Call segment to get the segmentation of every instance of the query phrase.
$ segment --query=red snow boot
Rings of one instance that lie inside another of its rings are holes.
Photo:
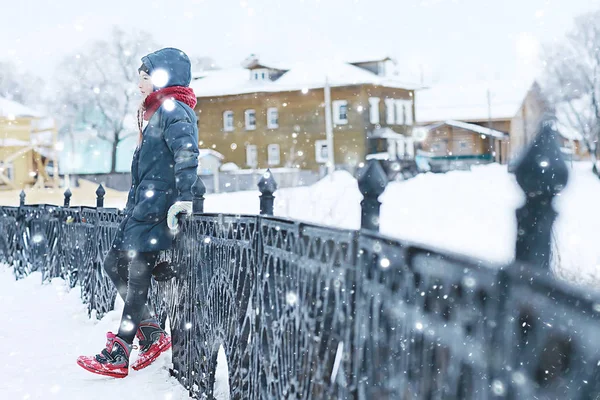
[[[111,332],[107,332],[106,335],[106,347],[107,351],[111,351],[114,340],[117,335]]]
[[[108,349],[109,343],[107,339],[107,348],[102,349],[101,353],[94,356],[82,356],[78,357],[77,362],[81,367],[91,372],[101,375],[117,378],[125,378],[128,374],[129,359],[132,345],[128,344],[119,337],[115,336],[111,338],[110,349]]]
[[[149,319],[141,322],[135,336],[139,339],[139,352],[137,360],[132,364],[132,368],[137,371],[142,369],[148,366],[157,359],[160,355],[171,347],[171,339],[164,330],[163,330],[155,319]]]

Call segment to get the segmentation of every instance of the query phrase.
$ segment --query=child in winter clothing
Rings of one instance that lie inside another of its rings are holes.
[[[123,218],[111,248],[104,261],[104,269],[115,285],[125,304],[118,334],[107,333],[106,347],[98,354],[91,357],[82,356],[77,359],[78,364],[87,370],[98,374],[121,378],[127,376],[131,349],[134,337],[138,338],[140,346],[139,357],[132,366],[137,371],[149,365],[163,352],[171,348],[171,341],[146,304],[153,270],[160,251],[172,248],[177,229],[178,214],[192,212],[192,199],[191,188],[197,177],[198,137],[197,120],[194,110],[196,99],[192,89],[188,87],[191,81],[191,64],[187,55],[178,49],[166,48],[143,57],[139,72],[140,78],[139,87],[144,100],[138,116],[139,139],[131,167],[132,184]],[[147,121],[147,126],[143,129],[143,121]]]

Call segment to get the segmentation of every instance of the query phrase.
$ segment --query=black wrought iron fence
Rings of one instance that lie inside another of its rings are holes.
[[[600,298],[554,279],[549,272],[550,233],[555,216],[551,200],[566,184],[568,172],[557,148],[555,134],[550,123],[545,125],[516,170],[517,179],[526,194],[526,204],[517,212],[518,226],[516,262],[500,268],[475,259],[421,247],[378,234],[380,196],[388,180],[376,160],[369,163],[357,177],[363,195],[361,231],[324,227],[272,216],[275,182],[267,173],[260,182],[261,216],[203,214],[203,189],[201,180],[193,187],[195,215],[185,220],[175,249],[162,256],[176,266],[177,276],[170,281],[153,283],[150,299],[163,324],[169,319],[173,341],[173,374],[195,397],[212,399],[218,350],[222,345],[227,356],[231,399],[597,399],[600,395]],[[120,210],[103,208],[103,187],[98,188],[98,207],[69,207],[71,192],[65,193],[65,205],[26,205],[23,194],[20,207],[2,207],[0,221],[0,261],[13,265],[16,278],[41,270],[45,281],[58,276],[81,288],[81,295],[90,313],[100,317],[112,308],[116,294],[101,266],[121,217]]]

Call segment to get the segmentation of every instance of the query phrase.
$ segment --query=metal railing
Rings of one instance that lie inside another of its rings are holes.
[[[195,214],[185,220],[174,250],[162,255],[176,266],[177,277],[167,282],[153,282],[150,300],[164,324],[168,317],[173,341],[173,375],[197,398],[212,398],[218,349],[222,345],[227,356],[231,399],[596,399],[600,394],[600,298],[553,278],[550,272],[550,234],[555,215],[551,200],[566,185],[568,172],[557,146],[553,126],[547,122],[514,172],[528,200],[517,212],[518,230],[515,263],[499,268],[478,260],[418,246],[378,234],[379,200],[388,180],[379,164],[372,160],[358,175],[359,190],[363,193],[361,231],[324,227],[272,216],[276,183],[268,173],[259,181],[261,215],[221,215],[203,213],[204,189],[200,180],[193,187]],[[44,281],[58,276],[81,286],[81,295],[90,312],[100,317],[112,308],[117,293],[103,271],[102,264],[122,216],[119,210],[103,208],[104,189],[99,187],[97,207],[69,207],[70,191],[66,191],[64,206],[26,205],[23,193],[20,207],[0,207],[0,261],[13,265],[16,278],[41,270]]]

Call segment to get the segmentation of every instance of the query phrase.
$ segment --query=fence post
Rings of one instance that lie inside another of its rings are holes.
[[[64,193],[64,207],[66,208],[70,207],[70,200],[72,196],[72,193],[69,188],[68,187]]]
[[[273,175],[269,169],[262,175],[262,176],[257,185],[261,193],[260,198],[260,215],[274,215],[274,202],[275,196],[272,195],[277,189],[277,184],[273,177]]]
[[[380,208],[381,204],[378,199],[384,191],[388,181],[387,176],[380,164],[378,160],[372,159],[367,161],[366,165],[357,172],[357,178],[359,189],[364,198],[361,202],[361,228],[377,231],[379,230],[379,224]]]
[[[105,207],[104,206],[104,197],[106,193],[105,189],[103,188],[102,184],[100,184],[96,191],[97,199],[97,203],[96,207],[99,208]]]
[[[516,245],[516,259],[522,261],[545,268],[550,269],[551,237],[553,223],[557,215],[552,206],[552,200],[566,186],[568,179],[568,169],[560,150],[557,139],[554,119],[546,116],[540,125],[538,134],[516,165],[515,172],[518,184],[526,195],[526,201],[523,207],[516,211],[518,226]]]
[[[20,193],[19,198],[20,196],[20,206],[24,206],[25,205],[25,201],[26,195],[23,189]]]
[[[197,178],[193,185],[192,184],[191,190],[193,197],[193,205],[192,203],[193,214],[202,214],[204,211],[204,199],[205,201],[204,195],[206,192],[206,188],[200,176],[197,176]]]

